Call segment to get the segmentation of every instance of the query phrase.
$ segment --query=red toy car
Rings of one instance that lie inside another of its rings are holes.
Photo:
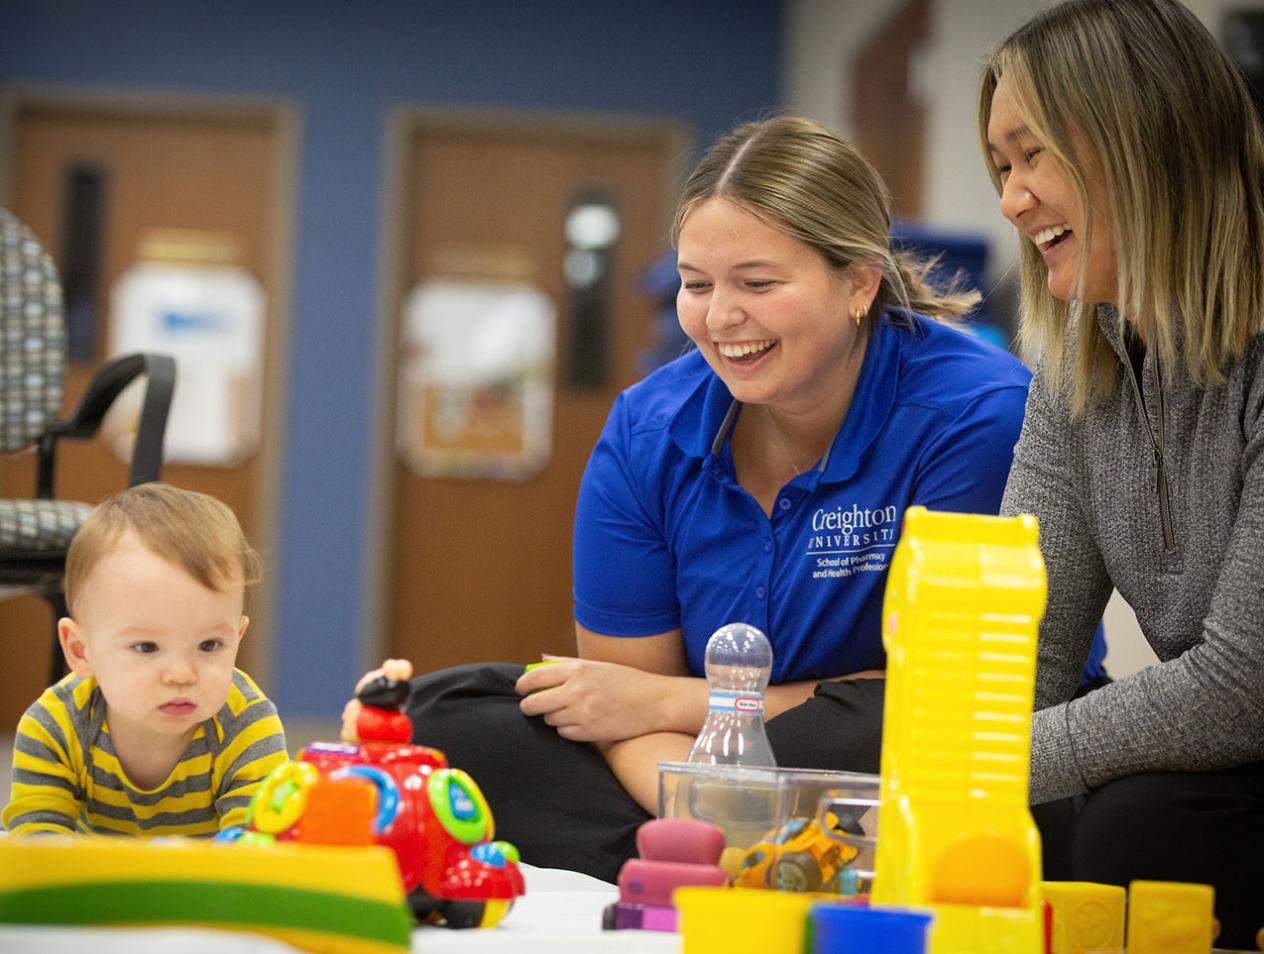
[[[221,833],[220,840],[288,840],[329,845],[382,845],[395,852],[408,903],[418,920],[439,922],[455,928],[496,926],[525,888],[516,848],[507,842],[494,840],[494,819],[480,788],[466,772],[449,766],[442,751],[408,743],[412,729],[404,710],[411,692],[411,663],[390,659],[382,669],[365,676],[357,687],[357,695],[344,712],[344,739],[353,741],[314,744],[267,777],[251,801],[246,830]]]
[[[408,902],[418,920],[439,922],[458,928],[495,926],[525,889],[516,849],[506,842],[494,842],[493,817],[477,784],[465,771],[449,767],[441,751],[417,745],[370,741],[359,744],[315,743],[269,776],[251,803],[248,830],[240,836],[248,840],[278,839],[321,844],[376,844],[391,848],[396,856]]]

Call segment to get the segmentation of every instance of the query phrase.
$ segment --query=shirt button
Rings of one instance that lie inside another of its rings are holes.
[[[791,502],[787,497],[783,497],[779,499],[778,505],[781,510],[788,510],[791,506]]]
[[[773,549],[773,543],[769,540],[765,540],[763,546],[765,553],[771,553]]]
[[[765,597],[766,593],[765,587],[761,585],[756,588],[756,594],[757,598],[762,599]]]

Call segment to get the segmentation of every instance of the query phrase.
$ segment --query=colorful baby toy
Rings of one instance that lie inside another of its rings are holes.
[[[360,684],[356,700],[344,714],[344,737],[359,737],[363,742],[315,743],[269,775],[251,803],[246,828],[221,833],[221,840],[270,841],[331,845],[381,845],[394,851],[409,905],[417,919],[459,928],[495,926],[525,889],[516,849],[507,842],[494,841],[494,819],[480,788],[466,772],[449,766],[443,752],[400,739],[412,727],[401,711],[407,700],[411,667],[394,660],[394,667]]]

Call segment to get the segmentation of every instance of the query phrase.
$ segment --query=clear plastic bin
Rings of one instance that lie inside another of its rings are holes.
[[[756,768],[673,762],[659,762],[659,818],[695,818],[715,825],[724,832],[726,847],[720,864],[737,886],[850,895],[867,894],[872,883],[877,834],[879,779],[877,775],[780,768]]]

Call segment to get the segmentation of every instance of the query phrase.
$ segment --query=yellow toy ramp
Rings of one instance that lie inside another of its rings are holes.
[[[392,954],[409,950],[412,924],[394,855],[388,849],[316,847],[284,843],[273,845],[223,844],[183,840],[150,841],[89,836],[70,839],[21,838],[0,839],[0,923],[118,926],[193,926],[264,934],[317,954]]]

